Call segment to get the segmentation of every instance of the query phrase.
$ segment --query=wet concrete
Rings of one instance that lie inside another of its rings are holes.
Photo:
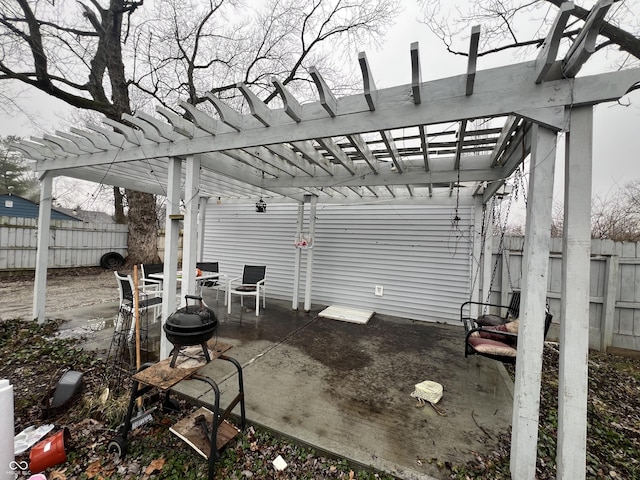
[[[404,479],[448,478],[446,472],[440,471],[433,460],[460,464],[472,459],[472,451],[486,452],[488,443],[510,425],[512,404],[511,386],[501,364],[484,358],[464,358],[462,326],[428,323],[375,314],[366,326],[320,318],[316,315],[323,307],[315,306],[308,313],[291,310],[290,302],[268,299],[266,309],[256,318],[253,309],[234,304],[232,316],[205,293],[205,299],[219,317],[218,341],[234,345],[229,352],[243,367],[248,420],[314,447],[386,471]],[[234,367],[228,362],[214,361],[199,370],[219,383],[222,394],[222,406],[236,394],[238,382]],[[411,394],[415,384],[425,380],[433,380],[444,385],[444,394],[439,406],[447,413],[441,417],[431,407],[417,408]],[[212,394],[203,382],[184,381],[176,390],[180,394],[206,403],[212,401]],[[108,327],[104,332],[93,332],[85,346],[105,350],[110,340]],[[149,327],[150,340],[159,334],[159,323]],[[81,323],[80,311],[66,313]]]

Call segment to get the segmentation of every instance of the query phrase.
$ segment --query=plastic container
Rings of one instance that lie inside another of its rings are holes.
[[[43,471],[47,468],[61,463],[66,461],[66,450],[71,438],[69,430],[66,427],[58,432],[35,445],[31,450],[30,455],[30,459],[29,470],[35,474]]]

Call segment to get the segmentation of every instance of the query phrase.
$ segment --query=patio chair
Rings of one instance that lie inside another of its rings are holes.
[[[224,292],[225,306],[227,301],[226,288],[227,283],[223,280],[227,276],[219,272],[219,262],[196,262],[196,268],[202,271],[203,274],[216,273],[220,274],[218,278],[212,278],[201,280],[197,280],[196,286],[200,296],[203,288],[214,288],[216,291],[216,303],[218,303],[219,293],[221,288]]]
[[[239,295],[241,300],[241,305],[243,305],[243,296],[251,296],[255,297],[256,316],[259,316],[260,297],[262,294],[263,310],[266,306],[265,294],[266,266],[261,266],[245,265],[243,269],[243,275],[229,280],[227,284],[227,298],[228,314],[231,314],[231,307],[232,295]]]
[[[119,292],[119,299],[120,303],[118,317],[115,328],[115,332],[121,332],[129,326],[128,340],[132,340],[135,330],[135,321],[132,321],[134,317],[134,299],[133,295],[134,287],[134,282],[131,275],[124,275],[117,272],[114,273],[117,280]],[[155,295],[149,296],[149,294],[142,291],[139,286],[139,294],[138,309],[140,317],[152,310],[154,319],[158,317],[162,304],[162,299],[161,295]]]
[[[145,293],[152,295],[157,295],[162,293],[162,281],[157,279],[151,278],[150,275],[157,273],[162,273],[164,269],[163,263],[157,264],[140,264],[141,277],[139,280],[139,288]]]

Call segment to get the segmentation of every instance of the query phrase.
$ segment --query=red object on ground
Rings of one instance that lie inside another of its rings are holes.
[[[32,473],[38,473],[43,471],[47,468],[66,461],[66,448],[71,439],[69,430],[66,427],[55,434],[38,443],[31,449],[29,469]]]

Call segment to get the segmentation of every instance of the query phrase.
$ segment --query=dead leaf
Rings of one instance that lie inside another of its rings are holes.
[[[64,470],[55,470],[50,473],[49,480],[67,480],[67,477],[65,473],[66,469]]]
[[[165,463],[165,459],[164,458],[160,458],[160,459],[153,460],[145,470],[145,475],[149,475],[157,471],[161,471]]]
[[[89,479],[91,479],[95,477],[101,472],[102,468],[101,464],[101,460],[97,460],[89,464],[85,473]]]
[[[353,480],[355,476],[355,474],[353,470],[350,470],[349,475],[349,480]]]

